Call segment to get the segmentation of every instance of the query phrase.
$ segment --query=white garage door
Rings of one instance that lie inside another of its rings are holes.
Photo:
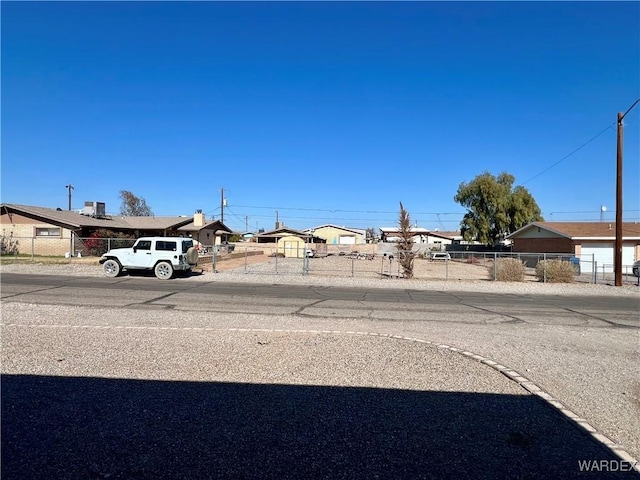
[[[355,244],[355,236],[351,235],[341,235],[339,238],[339,244]]]
[[[581,270],[584,272],[591,272],[593,268],[593,261],[597,262],[597,266],[598,272],[613,272],[614,268],[614,242],[610,243],[586,243],[582,244],[580,259],[581,261]],[[625,266],[631,267],[634,261],[634,246],[623,246],[622,258],[623,274],[625,271]]]

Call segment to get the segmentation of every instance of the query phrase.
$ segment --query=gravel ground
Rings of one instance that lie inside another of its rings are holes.
[[[579,478],[575,463],[581,458],[604,458],[548,410],[540,410],[540,402],[511,380],[482,364],[432,345],[389,338],[397,334],[451,345],[496,359],[530,378],[638,457],[640,450],[640,383],[615,365],[625,365],[639,353],[637,331],[606,330],[555,327],[553,340],[545,341],[551,332],[543,325],[497,332],[469,325],[398,325],[391,322],[376,325],[377,336],[191,329],[189,313],[172,312],[185,328],[165,330],[157,326],[155,312],[136,311],[137,319],[149,329],[103,328],[2,328],[3,420],[10,411],[28,419],[27,423],[3,422],[3,444],[8,435],[19,431],[32,440],[3,447],[5,459],[30,448],[41,456],[28,459],[33,478],[53,478],[70,465],[67,478],[181,478],[187,470],[192,478],[231,478],[240,471],[247,477],[276,477],[373,478],[364,472],[378,474],[379,478],[426,477],[487,478]],[[638,287],[583,284],[502,283],[476,279],[440,281],[331,277],[331,285],[562,295],[640,295]],[[243,262],[219,263],[219,272],[191,276],[184,281],[218,281],[326,285],[327,276],[273,273],[269,264],[257,264],[245,275]],[[60,318],[73,325],[109,324],[116,312],[93,308],[40,306],[3,303],[3,322],[38,315],[45,319]],[[81,262],[63,265],[2,265],[0,272],[102,276],[102,266]],[[55,425],[41,438],[30,433],[47,421],[33,417],[33,408],[43,409],[41,414],[68,420],[80,411],[93,409],[113,422],[113,429],[81,416],[86,425],[70,420],[68,429]],[[188,461],[197,452],[211,465],[207,472],[173,467],[153,452],[153,444]],[[89,440],[56,459],[39,445],[58,445],[82,432]],[[361,398],[373,387],[378,391],[432,392],[426,397],[404,401],[393,395]],[[357,424],[371,426],[357,431],[361,438],[378,439],[367,445],[352,437],[342,446],[335,444],[334,432],[355,429]],[[259,329],[272,327],[279,318],[262,319],[238,315],[237,326]],[[155,390],[162,381],[177,381],[188,390],[199,381],[195,396],[186,400],[182,391]],[[170,431],[186,421],[206,425],[207,431],[194,426],[176,439],[156,424],[163,418]],[[153,438],[136,439],[135,427],[153,411]],[[3,478],[30,478],[19,474],[27,464],[3,461]],[[288,433],[275,438],[243,422],[242,416]],[[323,324],[325,328],[372,331],[371,325],[335,320],[335,324]],[[335,423],[315,426],[320,433],[310,435],[307,424],[317,414],[335,419]],[[228,396],[230,401],[203,400],[202,383],[222,390],[213,397]],[[226,423],[207,417],[204,408],[235,412]],[[211,428],[238,451],[227,451],[206,436]],[[249,399],[253,396],[274,402],[275,409],[267,413]],[[306,466],[300,466],[300,448],[321,445],[325,450],[312,449]],[[67,405],[65,399],[79,389],[94,393],[89,400],[77,398]],[[359,420],[335,412],[354,412],[354,396],[359,409],[368,404]],[[265,441],[281,456],[280,462],[264,456]],[[107,438],[112,460],[107,461],[97,446]],[[168,406],[176,397],[186,404],[182,415]],[[398,458],[390,467],[381,460],[391,450]],[[57,377],[75,379],[73,384],[47,383]],[[381,437],[391,431],[399,432],[392,445]],[[587,370],[581,366],[591,350],[593,360]],[[106,402],[98,393],[108,391],[116,400]],[[417,414],[416,405],[424,409],[425,402],[437,407]],[[627,345],[619,358],[606,352],[620,350],[619,345]],[[415,464],[424,470],[403,471],[407,464]],[[256,394],[246,386],[265,387]],[[257,457],[240,465],[238,458]],[[243,410],[247,400],[256,410]],[[288,386],[286,391],[273,388],[275,384]],[[390,414],[398,409],[400,416],[395,421]],[[133,397],[129,390],[144,392]],[[332,465],[330,474],[321,466]]]
[[[577,462],[588,459],[612,461],[617,458],[560,416],[558,412],[498,372],[454,352],[427,343],[386,336],[298,332],[226,331],[189,327],[189,313],[171,313],[182,318],[185,328],[51,328],[7,327],[3,328],[2,479],[58,478],[81,479],[281,478],[393,479],[400,478],[582,478]],[[74,325],[91,317],[107,322],[115,313],[105,309],[8,304],[12,317],[19,317],[18,310],[47,317],[54,312]],[[154,325],[156,312],[137,312],[142,325]],[[618,472],[597,478],[633,478],[630,474]]]

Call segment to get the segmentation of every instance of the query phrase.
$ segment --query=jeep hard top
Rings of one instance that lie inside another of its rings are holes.
[[[152,270],[158,279],[170,279],[176,271],[189,272],[198,262],[198,253],[191,238],[175,237],[141,237],[134,243],[133,247],[112,249],[102,255],[99,263],[104,265],[105,277],[116,277],[124,271],[139,270]]]

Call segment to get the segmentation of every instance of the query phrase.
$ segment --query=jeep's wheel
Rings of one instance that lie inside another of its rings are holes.
[[[173,267],[169,262],[161,262],[156,265],[154,270],[156,277],[163,280],[167,280],[172,277],[174,272]]]
[[[191,247],[187,250],[186,254],[186,258],[189,265],[196,265],[198,261],[199,255],[198,251],[195,247]]]
[[[104,268],[105,276],[110,278],[114,278],[120,275],[122,268],[118,261],[113,259],[108,259],[104,264]]]

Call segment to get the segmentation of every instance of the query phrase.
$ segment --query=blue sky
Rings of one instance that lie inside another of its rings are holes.
[[[2,25],[2,202],[68,208],[67,184],[73,184],[72,208],[81,209],[85,201],[106,202],[107,213],[119,213],[119,191],[127,190],[145,199],[156,215],[191,215],[197,208],[219,219],[221,188],[227,201],[224,222],[235,230],[273,228],[276,217],[294,229],[329,223],[361,228],[396,225],[400,200],[420,227],[455,231],[465,210],[453,200],[460,184],[484,172],[510,172],[536,199],[546,220],[599,220],[605,204],[604,220],[615,220],[616,116],[640,97],[640,2],[14,2],[1,3]],[[624,220],[640,220],[640,104],[625,117],[624,158]]]

